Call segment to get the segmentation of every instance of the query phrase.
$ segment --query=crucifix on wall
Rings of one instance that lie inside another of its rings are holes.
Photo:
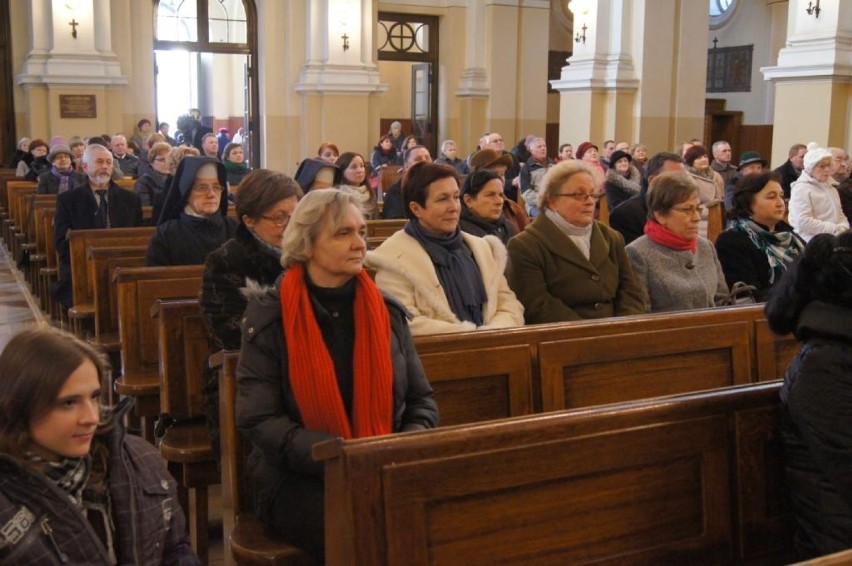
[[[77,26],[80,24],[75,20],[77,19],[72,19],[72,21],[68,23],[72,28],[72,36],[75,40],[77,37]]]

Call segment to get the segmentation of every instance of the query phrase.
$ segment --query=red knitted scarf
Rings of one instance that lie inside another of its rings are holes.
[[[305,428],[324,431],[346,439],[388,434],[392,432],[393,395],[392,391],[393,373],[391,358],[390,319],[382,294],[364,269],[357,277],[354,305],[355,337],[353,357],[354,379],[351,426],[341,397],[332,360],[314,315],[302,264],[295,264],[286,271],[281,284],[281,300],[283,327],[287,345],[289,379]]]
[[[688,240],[666,228],[657,222],[652,220],[648,220],[645,225],[644,232],[650,239],[656,243],[669,248],[680,251],[689,250],[695,253],[697,250],[698,239]]]

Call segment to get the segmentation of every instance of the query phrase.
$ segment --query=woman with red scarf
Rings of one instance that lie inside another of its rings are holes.
[[[256,290],[245,312],[240,360],[238,366],[237,425],[253,446],[248,466],[251,485],[255,486],[256,512],[276,535],[314,555],[321,564],[324,557],[323,464],[312,459],[312,447],[317,443],[339,437],[349,439],[434,428],[438,422],[437,406],[408,329],[405,308],[392,298],[382,294],[364,269],[366,225],[358,197],[347,190],[320,189],[309,192],[298,204],[282,238],[282,263],[286,270],[272,289]]]
[[[644,235],[628,245],[626,249],[635,274],[644,290],[646,306],[650,312],[673,311],[713,307],[723,304],[728,294],[727,284],[713,244],[698,234],[702,210],[697,186],[687,174],[675,172],[661,174],[653,179],[648,191],[648,218],[644,230]]]

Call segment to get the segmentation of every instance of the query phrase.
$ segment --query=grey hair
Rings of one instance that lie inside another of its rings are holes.
[[[456,142],[453,140],[449,139],[444,141],[443,140],[441,147],[441,151],[442,153],[446,152],[447,148],[451,146],[456,146]]]
[[[541,188],[539,192],[537,205],[540,210],[549,209],[548,202],[572,176],[582,173],[588,174],[594,180],[591,169],[579,160],[569,160],[561,162],[550,168],[543,178]]]
[[[724,140],[718,140],[712,144],[711,149],[712,153],[716,153],[722,145],[730,145],[730,143]]]
[[[126,142],[127,141],[126,136],[125,136],[121,134],[118,134],[111,136],[110,142],[115,142],[118,138],[122,139]]]
[[[364,208],[358,195],[353,190],[328,188],[309,191],[299,202],[283,234],[281,264],[285,269],[296,263],[306,263],[322,230],[326,229],[333,233],[340,227],[348,211],[349,205],[353,205],[364,215]]]
[[[537,143],[537,142],[541,141],[546,143],[546,141],[543,137],[537,136],[532,136],[525,144],[527,148],[531,148],[533,144]]]
[[[86,147],[81,161],[86,164],[90,164],[93,154],[98,151],[103,151],[110,155],[110,159],[112,157],[112,153],[105,146],[98,144],[91,144]]]

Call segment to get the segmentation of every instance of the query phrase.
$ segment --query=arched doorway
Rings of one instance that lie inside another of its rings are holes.
[[[259,103],[257,76],[257,11],[253,0],[154,0],[154,31],[156,102],[157,122],[168,121],[174,132],[178,117],[197,108],[202,123],[217,131],[222,127],[227,127],[232,138],[240,127],[244,129],[243,143],[248,160],[255,168],[260,165],[260,135],[257,114]]]

